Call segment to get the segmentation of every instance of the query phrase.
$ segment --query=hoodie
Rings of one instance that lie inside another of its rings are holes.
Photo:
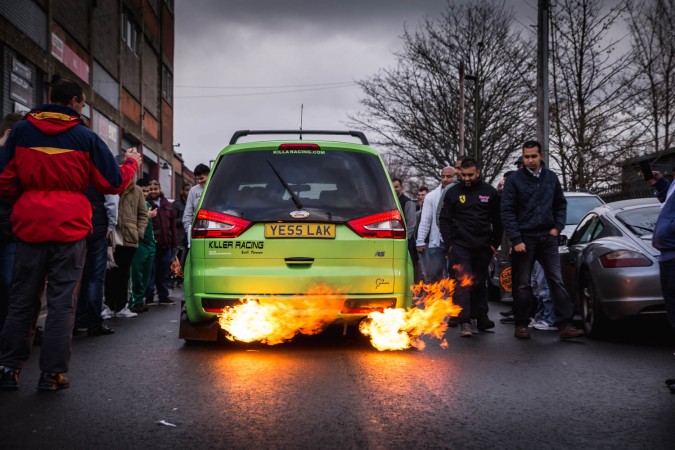
[[[131,158],[126,159],[121,166],[117,165],[111,152],[99,136],[84,125],[79,115],[70,107],[50,104],[33,110],[14,128],[7,141],[5,150],[0,157],[0,199],[10,202],[15,202],[11,217],[12,229],[19,240],[32,243],[55,242],[75,242],[88,236],[92,231],[92,206],[85,194],[89,185],[102,194],[119,194],[131,181],[137,169],[137,163]]]

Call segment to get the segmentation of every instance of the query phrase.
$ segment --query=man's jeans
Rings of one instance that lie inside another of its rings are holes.
[[[669,321],[675,331],[675,260],[669,260],[671,261],[660,262],[660,276],[662,291],[664,297],[666,309]]]
[[[425,274],[425,283],[428,284],[439,282],[445,276],[447,264],[446,258],[447,250],[444,246],[439,247],[427,247],[424,253],[420,254],[420,260],[424,266],[423,271]]]
[[[537,300],[538,307],[536,308],[535,321],[544,321],[550,324],[554,324],[556,321],[553,304],[548,286],[543,269],[539,263],[535,262],[531,278],[533,294]]]
[[[103,296],[104,282],[106,274],[107,260],[107,240],[104,234],[100,237],[86,239],[87,245],[85,264],[80,285],[80,289],[77,306],[76,322],[76,327],[81,327],[94,328],[102,323],[101,312],[103,300]]]
[[[486,315],[488,311],[486,284],[485,284],[488,268],[492,255],[492,251],[490,247],[486,247],[473,249],[468,249],[457,245],[453,245],[450,252],[450,265],[455,267],[457,275],[457,282],[454,294],[454,303],[461,307],[462,309],[458,317],[460,323],[468,323],[473,319]],[[467,286],[461,286],[460,278],[466,274],[472,278],[471,284]]]
[[[574,311],[574,306],[562,282],[560,259],[558,249],[558,238],[550,235],[538,237],[522,236],[526,247],[526,253],[512,252],[514,280],[514,317],[516,325],[528,325],[530,318],[534,315],[536,304],[531,285],[531,278],[534,262],[538,260],[543,269],[552,296],[557,325],[564,325],[572,322]]]
[[[16,242],[14,241],[0,243],[0,330],[2,330],[5,319],[7,315],[8,307],[8,300],[16,252]]]

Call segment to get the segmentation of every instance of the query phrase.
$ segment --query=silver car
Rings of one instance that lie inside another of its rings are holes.
[[[569,293],[577,303],[579,311],[582,315],[584,330],[589,336],[600,336],[612,320],[646,314],[665,314],[664,301],[660,286],[658,261],[659,251],[651,246],[652,233],[660,210],[660,203],[655,198],[644,198],[609,203],[595,208],[584,217],[565,246],[560,248],[561,267],[564,281]]]

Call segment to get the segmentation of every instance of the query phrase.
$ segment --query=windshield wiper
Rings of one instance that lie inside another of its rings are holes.
[[[298,209],[303,209],[300,199],[290,187],[289,185],[268,159],[267,162],[279,180],[283,185],[287,191],[290,195],[295,204]]]

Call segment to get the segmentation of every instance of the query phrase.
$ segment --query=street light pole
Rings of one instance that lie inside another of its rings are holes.
[[[459,118],[458,122],[459,144],[459,148],[458,155],[460,159],[465,156],[464,142],[465,124],[464,126],[465,114],[464,94],[465,74],[465,66],[462,60],[459,67]]]
[[[538,15],[537,36],[538,40],[537,63],[537,137],[542,146],[542,150],[544,153],[544,164],[549,168],[549,135],[550,131],[549,124],[549,108],[548,95],[549,91],[548,82],[548,20],[549,16],[550,0],[538,0]]]

